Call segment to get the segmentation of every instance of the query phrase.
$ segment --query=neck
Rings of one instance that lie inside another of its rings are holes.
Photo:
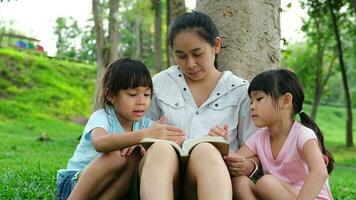
[[[132,131],[132,128],[133,122],[129,120],[125,119],[119,115],[115,113],[118,121],[122,127],[125,131],[125,132]]]
[[[282,139],[287,137],[293,125],[294,121],[288,118],[287,120],[282,120],[287,118],[280,118],[282,119],[275,121],[277,122],[269,126],[268,127],[270,134],[271,140],[277,140]]]

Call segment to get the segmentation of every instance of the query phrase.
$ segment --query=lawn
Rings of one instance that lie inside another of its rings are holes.
[[[66,166],[66,162],[71,156],[78,142],[78,137],[83,129],[83,125],[75,123],[79,118],[88,118],[91,112],[91,104],[93,96],[95,78],[95,69],[94,65],[51,59],[41,56],[0,49],[0,136],[1,140],[0,151],[0,199],[54,199],[56,187],[56,174],[57,170]],[[336,159],[336,167],[330,178],[331,189],[335,199],[356,199],[356,180],[354,176],[356,172],[356,148],[345,148],[345,120],[344,108],[339,108],[322,106],[319,110],[317,122],[324,132],[326,143]],[[356,121],[355,117],[353,123],[355,128]],[[306,111],[311,107],[306,106]]]

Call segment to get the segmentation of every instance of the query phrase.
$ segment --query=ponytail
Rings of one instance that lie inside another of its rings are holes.
[[[303,110],[298,113],[300,117],[301,123],[302,124],[307,127],[313,130],[315,133],[317,137],[320,149],[321,149],[322,154],[324,154],[328,159],[329,160],[327,164],[327,170],[329,174],[331,173],[334,167],[334,159],[332,155],[325,147],[324,143],[324,139],[323,135],[321,131],[315,122],[314,122]]]

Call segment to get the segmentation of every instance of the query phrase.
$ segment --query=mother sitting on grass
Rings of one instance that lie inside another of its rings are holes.
[[[225,136],[230,144],[230,152],[236,152],[239,145],[243,143],[256,129],[251,119],[249,109],[250,101],[247,94],[248,82],[227,71],[222,72],[217,69],[216,57],[221,47],[221,40],[217,29],[210,18],[205,14],[193,11],[182,15],[172,22],[169,32],[169,43],[172,49],[174,59],[177,65],[161,72],[153,78],[154,92],[149,114],[153,120],[157,120],[164,115],[167,119],[167,123],[182,128],[185,132],[186,139],[207,135],[209,130],[216,125],[220,125],[222,129],[229,127]],[[154,144],[149,148],[140,164],[140,191],[141,199],[167,200],[176,197],[180,188],[183,193],[183,199],[202,199],[206,200],[213,199],[232,199],[232,189],[230,176],[228,168],[218,150],[212,145],[208,143],[202,143],[196,146],[192,151],[186,166],[182,166],[178,156],[173,147],[166,143],[159,143]],[[242,166],[244,175],[249,175],[253,169],[254,164],[251,160],[246,166]],[[234,153],[230,153],[231,166],[238,164]],[[207,132],[202,131],[203,126]]]

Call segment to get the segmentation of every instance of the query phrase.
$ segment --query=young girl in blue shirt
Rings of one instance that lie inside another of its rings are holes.
[[[138,145],[142,138],[147,137],[177,141],[181,140],[184,136],[181,129],[161,123],[163,119],[158,120],[156,123],[144,116],[150,105],[153,89],[151,78],[149,72],[143,63],[139,61],[125,58],[118,60],[109,65],[104,75],[101,88],[101,95],[98,101],[101,108],[93,113],[85,127],[80,141],[72,157],[69,161],[66,169],[62,169],[58,171],[57,192],[57,199],[120,199],[127,195],[131,179],[141,158],[145,150]]]

